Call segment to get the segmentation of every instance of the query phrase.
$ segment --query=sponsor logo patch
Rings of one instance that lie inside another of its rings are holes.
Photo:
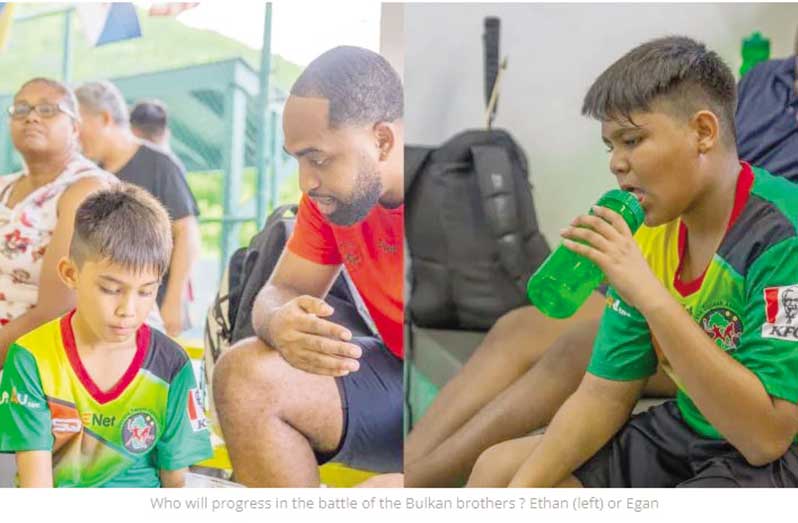
[[[134,412],[126,417],[122,424],[122,439],[124,447],[133,454],[140,454],[146,452],[153,446],[157,436],[157,425],[152,415],[146,412]]]
[[[201,398],[201,391],[197,388],[193,388],[188,391],[187,406],[188,417],[191,423],[192,429],[196,432],[207,429],[207,420],[204,415],[203,404]]]
[[[30,398],[29,394],[18,392],[15,386],[12,386],[10,393],[7,389],[0,394],[0,405],[7,404],[5,403],[15,404],[32,409],[37,409],[41,408],[42,404]]]
[[[107,416],[101,413],[83,412],[81,415],[81,420],[85,426],[112,427],[116,424],[116,416]]]
[[[727,352],[733,351],[737,349],[742,332],[742,323],[738,315],[731,310],[725,307],[716,307],[709,310],[702,316],[700,324],[705,332],[719,348]]]
[[[781,287],[764,288],[765,311],[766,321],[762,327],[762,338],[773,338],[791,341],[798,341],[798,285]]]
[[[52,418],[52,431],[55,433],[78,433],[82,431],[83,427],[80,419],[74,418]]]
[[[624,309],[622,305],[620,300],[616,299],[611,296],[607,296],[606,301],[607,307],[611,309],[622,316],[629,318],[631,317],[631,313]]]

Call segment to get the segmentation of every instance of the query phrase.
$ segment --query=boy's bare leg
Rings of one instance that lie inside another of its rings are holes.
[[[460,374],[446,386],[428,414],[411,434],[406,443],[405,486],[451,486],[464,482],[479,454],[489,447],[502,441],[523,436],[547,424],[560,405],[577,387],[589,360],[603,304],[601,297],[595,294],[580,311],[579,315],[565,322],[550,320],[531,308],[520,309],[508,314],[503,325],[498,323]],[[672,396],[676,389],[666,376],[658,375],[650,380],[646,391],[651,395]],[[549,323],[559,333],[568,328],[551,346],[540,347],[541,342],[551,339],[546,335],[537,336],[530,330],[533,320],[538,329],[550,331]],[[497,376],[510,377],[510,383],[503,383],[504,387],[485,379],[487,375],[498,381]],[[412,461],[407,458],[407,449],[417,444]],[[495,367],[513,367],[503,376]],[[452,429],[459,417],[466,417],[465,421]],[[510,339],[506,344],[501,344],[503,333]],[[432,448],[419,456],[418,448]],[[492,369],[489,373],[481,372],[483,368]],[[526,360],[521,359],[520,353],[526,355]]]
[[[518,470],[540,441],[543,435],[536,435],[511,440],[492,446],[480,455],[468,480],[467,487],[478,488],[498,487],[502,488],[507,487]],[[582,487],[581,483],[573,476],[569,475],[556,487],[566,487],[575,488]]]
[[[556,340],[537,363],[476,413],[443,442],[421,459],[405,465],[406,485],[412,487],[450,486],[462,483],[468,476],[480,453],[492,445],[524,435],[547,424],[565,400],[577,387],[584,374],[598,327],[598,318],[572,324],[570,329]]]
[[[531,306],[513,310],[499,319],[460,372],[444,386],[427,412],[410,433],[405,443],[405,465],[410,464],[425,456],[442,443],[467,421],[537,362],[556,339],[572,326],[585,320],[599,318],[603,310],[604,300],[600,294],[594,293],[573,317],[565,320],[555,320],[547,317]]]

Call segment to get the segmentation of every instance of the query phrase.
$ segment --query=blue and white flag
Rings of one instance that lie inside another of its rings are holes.
[[[9,39],[11,23],[12,23],[15,5],[12,3],[6,3],[2,2],[0,5],[0,51],[4,50]]]
[[[81,22],[84,34],[90,46],[98,46],[122,40],[140,37],[142,35],[137,13],[133,4],[127,3],[82,3],[76,5],[76,10]]]

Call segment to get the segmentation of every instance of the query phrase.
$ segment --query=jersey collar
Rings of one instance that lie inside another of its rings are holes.
[[[703,273],[698,277],[691,281],[682,281],[680,275],[688,239],[688,229],[682,220],[679,221],[678,244],[678,256],[679,262],[674,277],[674,288],[684,297],[688,296],[696,292],[700,289],[709,266],[708,264]],[[726,229],[727,234],[742,212],[749,199],[750,193],[754,180],[754,174],[750,165],[746,162],[740,161],[741,168],[737,180],[735,191],[735,198],[733,208]]]
[[[101,404],[105,404],[118,398],[130,384],[140,371],[148,351],[151,335],[150,329],[145,323],[136,331],[136,352],[128,368],[116,384],[106,391],[101,390],[88,373],[79,356],[71,321],[76,309],[62,317],[60,323],[62,340],[67,357],[73,370],[84,387],[94,400]]]

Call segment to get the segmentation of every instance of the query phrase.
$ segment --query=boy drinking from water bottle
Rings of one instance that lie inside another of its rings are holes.
[[[559,410],[544,435],[522,438],[495,445],[481,455],[468,482],[470,486],[701,487],[797,486],[798,458],[795,441],[798,409],[798,187],[738,160],[734,131],[735,83],[732,73],[717,54],[687,37],[669,37],[650,41],[630,51],[598,77],[586,95],[582,112],[601,121],[601,133],[610,155],[610,169],[621,188],[637,195],[647,219],[634,239],[622,217],[607,209],[596,206],[594,216],[579,216],[562,233],[564,246],[596,262],[611,285],[591,361],[580,386]],[[680,388],[675,399],[628,419],[648,378],[654,374],[659,361]]]
[[[15,342],[9,350],[0,389],[0,452],[16,452],[20,487],[183,487],[186,467],[212,455],[209,438],[190,360],[180,346],[160,332],[143,323],[154,304],[161,279],[169,263],[172,246],[169,217],[161,205],[142,189],[124,184],[91,196],[78,209],[68,257],[58,262],[58,273],[67,286],[76,290],[77,308],[61,318],[40,326]]]

